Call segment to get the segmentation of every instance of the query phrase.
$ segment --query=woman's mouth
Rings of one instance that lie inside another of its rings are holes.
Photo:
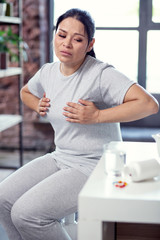
[[[71,56],[72,54],[66,51],[60,51],[60,53],[64,56]]]

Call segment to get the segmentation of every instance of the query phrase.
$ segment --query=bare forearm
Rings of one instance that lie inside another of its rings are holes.
[[[148,116],[157,113],[159,109],[159,106],[157,101],[152,95],[147,92],[140,86],[136,84],[130,88],[126,94],[124,99],[124,103],[118,106],[100,111],[98,118],[99,116],[98,122],[127,122],[137,120]]]
[[[38,113],[38,109],[39,101],[40,99],[37,97],[33,95],[29,92],[27,92],[22,88],[21,92],[20,93],[21,99],[24,104],[30,108]]]
[[[152,102],[145,102],[138,100],[133,100],[135,101],[131,101],[127,102],[115,107],[103,110],[100,110],[98,118],[98,122],[102,123],[103,122],[127,122],[136,120],[149,116],[149,115],[157,113],[157,104],[151,101]]]
[[[50,108],[50,99],[48,98],[46,98],[46,94],[44,93],[42,98],[41,99],[35,96],[29,91],[27,83],[21,90],[20,94],[22,102],[27,106],[38,113],[38,114],[42,116],[42,117],[46,115],[46,111],[47,113],[49,106]]]

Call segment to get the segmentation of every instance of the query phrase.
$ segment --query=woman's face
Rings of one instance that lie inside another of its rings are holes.
[[[87,52],[91,50],[93,44],[90,43],[88,47],[88,37],[85,31],[84,25],[79,21],[74,18],[70,17],[69,17],[60,22],[54,39],[54,45],[55,53],[58,58],[61,62],[67,66],[73,67],[76,66],[81,65],[84,60],[85,57]]]

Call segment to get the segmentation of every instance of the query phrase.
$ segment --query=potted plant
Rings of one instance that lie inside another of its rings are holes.
[[[5,16],[6,12],[7,4],[5,0],[0,0],[0,16]]]
[[[19,51],[19,45],[22,40],[17,34],[13,33],[11,27],[7,27],[9,28],[6,30],[0,30],[0,68],[2,69],[6,69],[7,67],[8,61],[10,56],[11,61],[18,61],[18,54],[13,51],[13,46],[15,46]]]

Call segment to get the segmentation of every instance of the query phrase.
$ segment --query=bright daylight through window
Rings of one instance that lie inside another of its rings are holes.
[[[159,62],[156,57],[160,55],[160,30],[147,29],[146,40],[146,56],[140,61],[144,61],[144,67],[145,65],[147,70],[140,69],[141,63],[139,64],[139,56],[144,50],[139,49],[140,30],[144,28],[142,25],[140,29],[140,16],[139,12],[140,8],[140,0],[129,1],[127,0],[107,0],[91,1],[81,0],[80,2],[72,0],[54,0],[54,24],[60,14],[71,8],[80,8],[90,12],[95,21],[96,28],[95,39],[96,39],[94,49],[95,49],[96,57],[102,61],[110,63],[133,80],[138,82],[143,86],[147,88],[147,90],[153,93],[160,93],[160,79]],[[148,19],[154,23],[160,23],[160,0],[146,0],[146,4],[152,1],[152,19]]]

